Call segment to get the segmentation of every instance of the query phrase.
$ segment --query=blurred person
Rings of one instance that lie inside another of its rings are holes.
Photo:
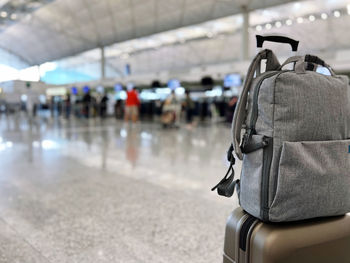
[[[36,116],[37,107],[36,104],[38,103],[38,99],[35,98],[35,96],[32,91],[30,87],[27,88],[26,97],[26,108],[27,116],[31,119]]]
[[[165,128],[175,123],[175,113],[173,109],[173,106],[171,102],[171,99],[167,98],[164,102],[162,109],[161,121],[163,126],[163,128]]]
[[[237,96],[233,96],[230,101],[229,101],[227,105],[226,116],[226,121],[230,123],[232,122],[233,117],[236,107],[238,101],[238,97]]]
[[[175,90],[172,90],[170,96],[165,100],[163,108],[163,114],[162,118],[163,122],[163,126],[165,124],[167,124],[165,125],[172,124],[173,121],[175,127],[179,127],[180,120],[181,114],[181,106],[182,106],[177,97],[175,93]]]
[[[74,115],[78,118],[82,118],[83,116],[83,108],[82,101],[79,97],[77,100],[76,98],[74,105],[73,103]]]
[[[64,100],[65,116],[68,120],[70,118],[71,110],[71,97],[69,93],[66,96],[65,100]]]
[[[123,101],[121,99],[117,99],[114,106],[114,110],[115,118],[118,119],[122,119],[123,117]]]
[[[207,98],[206,100],[205,98],[201,104],[200,111],[200,117],[201,121],[205,121],[206,118],[209,114],[209,106]]]
[[[36,103],[34,103],[33,108],[33,112],[32,113],[33,117],[36,117],[38,109],[38,104]]]
[[[108,98],[106,94],[104,94],[100,101],[100,116],[101,118],[105,118],[106,117],[107,109],[107,104],[109,99]]]
[[[51,96],[49,102],[50,114],[53,119],[54,116],[55,107],[54,96]]]
[[[186,115],[186,120],[187,124],[192,125],[193,119],[193,114],[195,106],[194,102],[191,97],[190,95],[190,91],[188,90],[186,90],[185,95],[186,93],[186,97],[184,102],[183,105],[185,109]]]
[[[135,124],[138,120],[138,116],[139,112],[140,101],[137,93],[132,85],[130,83],[127,88],[127,97],[125,106],[124,119],[125,122],[127,122],[131,119]]]
[[[97,98],[93,95],[91,95],[91,102],[90,107],[91,113],[89,114],[93,117],[96,117],[98,114],[98,107]]]
[[[56,97],[57,101],[57,112],[59,117],[61,116],[63,111],[62,98],[61,96],[58,96]]]
[[[161,100],[157,99],[155,102],[155,112],[157,116],[160,116],[162,112],[162,104]]]
[[[215,123],[216,122],[218,121],[220,115],[219,114],[217,105],[215,101],[212,101],[210,104],[209,108],[211,117],[211,121]]]
[[[90,116],[90,107],[92,100],[92,98],[90,94],[90,91],[87,91],[83,97],[82,101],[83,105],[83,113],[86,118],[89,118]]]

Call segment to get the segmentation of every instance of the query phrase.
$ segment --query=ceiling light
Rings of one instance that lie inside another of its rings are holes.
[[[17,15],[14,13],[12,14],[10,15],[12,16],[10,16],[12,20],[13,20],[17,19]]]
[[[6,18],[8,15],[6,11],[2,11],[0,14],[0,15],[2,18]]]
[[[276,27],[279,28],[282,26],[282,23],[279,21],[278,20],[275,24]]]
[[[336,18],[340,17],[340,15],[341,15],[339,11],[334,11],[334,13],[333,13]]]
[[[266,24],[265,26],[266,30],[267,28],[268,30],[272,28],[272,25],[270,24]]]
[[[257,25],[259,26],[256,26],[256,31],[261,31],[262,30],[262,26],[261,25]]]
[[[300,23],[298,24],[303,23],[303,18],[302,17],[298,17],[297,19],[297,23]]]
[[[310,15],[309,17],[309,21],[311,21],[312,22],[316,20],[314,19],[316,19],[314,15]]]
[[[295,3],[294,6],[295,9],[300,9],[301,5],[300,3]]]
[[[325,20],[329,17],[328,16],[326,13],[322,13],[321,16],[322,19]]]
[[[286,25],[288,25],[289,26],[293,24],[292,20],[291,19],[287,19],[289,20],[286,20]]]

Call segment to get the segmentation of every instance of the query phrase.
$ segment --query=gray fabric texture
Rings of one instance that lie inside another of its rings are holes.
[[[240,194],[240,198],[241,206],[246,209],[247,212],[253,215],[260,215],[261,191],[261,180],[263,157],[263,148],[248,154],[244,154],[243,161],[242,171],[243,177],[241,176]],[[257,135],[252,136],[252,143],[261,141],[263,136]],[[254,194],[251,193],[254,192]]]
[[[269,203],[271,203],[275,193],[279,161],[281,148],[283,141],[290,141],[294,142],[301,141],[313,141],[336,140],[346,139],[347,127],[347,117],[350,112],[349,107],[349,102],[345,96],[348,87],[346,78],[325,76],[315,72],[310,71],[304,74],[297,74],[293,72],[288,72],[282,73],[276,77],[275,85],[270,87],[274,92],[274,112],[273,116],[274,144],[274,151],[271,169],[269,195]]]
[[[265,76],[272,72],[268,72],[267,74],[263,74],[253,80],[252,87],[258,87],[258,82],[262,81],[261,87],[259,93],[259,100],[265,101],[259,105],[263,106],[258,108],[260,118],[256,119],[260,124],[255,126],[259,130],[258,134],[264,135],[272,137],[273,133],[272,119],[273,109],[273,94],[270,93],[273,92],[273,89],[267,88],[262,88],[267,86],[268,87],[273,84],[274,78],[270,77],[266,78]],[[254,98],[256,90],[252,90],[249,94],[248,104],[247,111],[247,116],[246,120],[247,126],[252,120],[253,111],[253,106]]]
[[[253,115],[254,93],[258,91],[258,114],[255,125],[257,135],[264,135],[273,138],[273,150],[270,170],[267,175],[263,173],[263,149],[244,155],[241,179],[241,192],[240,201],[243,208],[254,216],[261,218],[260,214],[262,194],[266,190],[270,209],[268,221],[283,222],[330,215],[336,215],[350,211],[350,153],[344,154],[344,148],[349,147],[350,131],[350,90],[347,77],[334,75],[330,76],[323,75],[313,71],[303,71],[300,65],[304,65],[303,57],[296,57],[291,60],[298,65],[298,73],[292,70],[279,72],[259,82],[259,77],[250,81],[249,94],[249,102],[245,122],[248,126]],[[268,189],[262,189],[262,176],[267,180]],[[320,198],[323,194],[331,200]],[[323,178],[323,182],[317,182],[317,178]],[[326,188],[334,193],[326,193]],[[305,193],[305,188],[310,189]]]
[[[284,142],[279,165],[279,173],[277,190],[275,198],[270,208],[270,220],[275,222],[282,221],[291,221],[311,218],[317,216],[321,217],[328,216],[341,215],[350,211],[350,155],[348,151],[350,140],[338,140],[336,141],[292,142]]]
[[[258,116],[255,128],[257,133],[258,134],[262,134],[266,136],[273,137],[273,129],[274,101],[274,88],[275,82],[278,75],[277,73],[271,77],[264,80],[261,85],[259,89],[258,104]]]

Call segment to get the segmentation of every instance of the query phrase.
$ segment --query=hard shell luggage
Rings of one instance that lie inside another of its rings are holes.
[[[264,223],[244,212],[241,208],[237,208],[229,217],[226,227],[223,262],[226,263],[334,263],[350,263],[350,214],[344,216],[318,219],[289,223],[280,223],[268,224]]]

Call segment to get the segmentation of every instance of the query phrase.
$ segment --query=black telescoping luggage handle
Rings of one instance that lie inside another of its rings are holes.
[[[268,41],[273,42],[290,44],[293,52],[296,52],[298,48],[299,41],[287,37],[281,36],[276,36],[272,35],[268,36],[256,35],[257,45],[258,48],[262,48],[264,41]]]

